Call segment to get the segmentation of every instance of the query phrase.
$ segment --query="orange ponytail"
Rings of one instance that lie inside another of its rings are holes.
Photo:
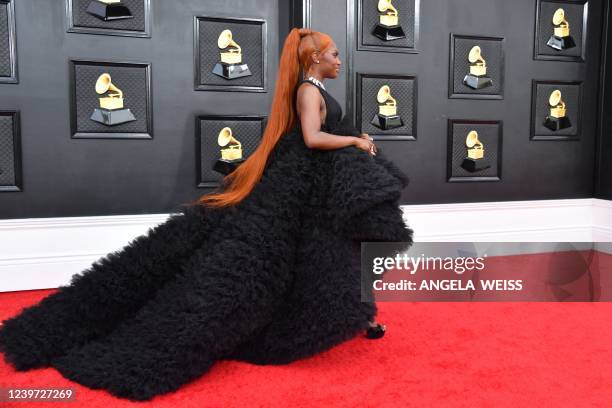
[[[222,186],[228,186],[223,192],[211,193],[202,196],[189,204],[203,205],[213,207],[221,207],[235,205],[247,197],[262,177],[267,161],[276,144],[281,137],[293,128],[297,120],[297,115],[294,102],[294,91],[299,81],[300,69],[307,72],[312,62],[310,55],[314,52],[322,53],[331,43],[332,39],[326,34],[305,28],[293,28],[285,40],[280,60],[270,115],[260,143],[254,152],[235,170],[223,178]]]

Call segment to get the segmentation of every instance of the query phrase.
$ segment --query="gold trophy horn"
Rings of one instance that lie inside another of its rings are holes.
[[[95,84],[95,92],[101,95],[108,92],[107,96],[99,98],[100,107],[107,109],[119,109],[123,108],[123,92],[112,83],[110,74],[106,73],[102,73],[98,78]]]
[[[388,12],[385,14],[392,15],[397,15],[397,9],[392,5],[391,0],[379,0],[377,6],[379,11],[382,12]]]
[[[562,99],[562,94],[560,90],[556,89],[551,92],[548,102],[550,106],[550,113],[545,119],[544,126],[553,131],[557,131],[563,129],[568,128],[572,126],[571,122],[567,114],[566,103]]]
[[[379,15],[379,23],[385,26],[394,26],[398,24],[398,13],[396,8],[391,4],[391,0],[379,0],[377,6],[379,12],[384,13]]]
[[[232,129],[229,127],[225,127],[221,129],[218,135],[218,144],[223,147],[226,146],[228,147],[221,149],[221,155],[222,159],[229,160],[236,160],[242,158],[242,154],[241,143],[236,139],[232,135]]]
[[[490,161],[484,158],[484,148],[482,143],[480,142],[478,134],[476,130],[471,130],[466,137],[465,144],[467,147],[467,155],[462,162],[461,167],[470,172],[474,172],[491,167]]]
[[[468,157],[472,159],[481,159],[484,154],[484,149],[482,144],[479,140],[477,131],[473,130],[468,133],[466,140],[466,145],[468,148]]]
[[[117,97],[122,98],[123,92],[114,85],[112,83],[110,74],[106,73],[102,73],[98,78],[95,85],[95,89],[98,94],[103,94],[109,91],[109,97]]]
[[[464,84],[473,89],[482,89],[493,85],[491,77],[486,76],[487,70],[486,62],[482,55],[481,46],[475,45],[470,50],[468,54],[468,60],[470,63],[470,68],[463,81]]]
[[[471,64],[470,69],[471,74],[479,76],[486,75],[487,68],[486,67],[486,61],[482,56],[482,52],[480,47],[477,45],[472,47],[468,55],[468,59]]]
[[[390,95],[390,89],[389,85],[383,85],[379,90],[377,94],[377,101],[380,103],[384,103],[388,101],[392,104],[394,105],[396,104],[396,100]]]
[[[550,112],[550,116],[556,118],[566,117],[566,104],[562,99],[562,95],[560,90],[554,90],[551,94],[549,98],[549,104],[551,107]]]
[[[221,32],[218,38],[218,46],[221,50],[231,46],[235,47],[235,49],[230,49],[229,52],[234,52],[241,53],[241,47],[233,40],[233,36],[231,30],[226,29]]]
[[[96,79],[95,88],[96,93],[103,96],[99,98],[99,108],[95,108],[90,119],[108,126],[111,126],[136,120],[129,108],[124,108],[124,103],[123,92],[113,84],[109,73],[103,73]]]
[[[377,5],[377,9],[379,13],[379,21],[374,27],[371,33],[375,36],[384,41],[390,41],[407,37],[399,22],[398,10],[393,5],[390,0],[378,0]]]
[[[569,22],[565,18],[565,12],[563,8],[558,8],[553,15],[552,21],[555,27],[554,30],[554,35],[558,37],[565,37],[569,36],[570,32]]]
[[[212,73],[227,79],[234,79],[252,75],[251,71],[246,63],[242,63],[242,57],[241,48],[233,39],[233,35],[230,29],[225,29],[220,34],[217,41],[217,44],[220,49],[225,50],[220,52],[220,61],[215,64]]]
[[[385,84],[380,87],[377,93],[376,99],[379,104],[378,107],[378,113],[375,113],[370,123],[379,128],[385,130],[393,129],[404,125],[402,118],[397,113],[397,100],[391,96],[391,90],[389,85]]]
[[[575,47],[576,43],[570,34],[570,24],[565,18],[565,12],[563,8],[558,8],[554,13],[552,19],[553,27],[554,25],[553,33],[547,42],[548,46],[558,51],[569,49]]]
[[[221,61],[230,64],[235,64],[241,62],[241,48],[232,38],[233,36],[231,30],[226,29],[221,32],[218,38],[217,44],[220,49],[225,49],[230,46],[236,48],[230,48],[225,52],[221,52]]]
[[[391,96],[391,91],[389,85],[382,85],[377,94],[377,101],[382,105],[379,105],[379,112],[381,115],[390,116],[396,115],[397,112],[396,99]]]

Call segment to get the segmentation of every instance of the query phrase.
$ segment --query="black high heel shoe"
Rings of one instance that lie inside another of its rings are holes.
[[[377,325],[373,327],[369,327],[366,332],[366,337],[369,339],[378,339],[384,336],[386,330],[386,326],[381,324],[377,323]]]

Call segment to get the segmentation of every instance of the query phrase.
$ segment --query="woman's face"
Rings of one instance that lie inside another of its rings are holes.
[[[341,62],[339,56],[339,51],[336,46],[336,45],[333,41],[326,51],[321,54],[319,60],[320,61],[319,66],[320,73],[323,77],[328,78],[336,78],[339,73]]]

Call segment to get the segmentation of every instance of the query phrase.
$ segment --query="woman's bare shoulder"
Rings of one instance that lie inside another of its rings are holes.
[[[307,106],[311,106],[314,108],[315,104],[319,106],[319,110],[321,110],[323,105],[322,96],[318,90],[315,85],[309,82],[303,82],[299,87],[297,91],[296,98],[296,108],[298,117],[301,117],[301,111]],[[307,84],[307,87],[302,85]]]
[[[298,97],[303,96],[309,97],[310,95],[314,95],[320,92],[316,89],[316,85],[315,85],[310,82],[306,81],[299,84],[297,91]]]

